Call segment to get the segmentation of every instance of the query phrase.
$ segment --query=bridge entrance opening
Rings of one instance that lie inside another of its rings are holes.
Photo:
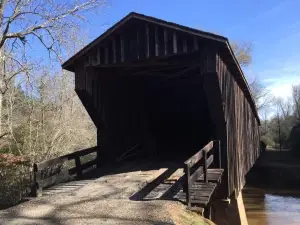
[[[101,94],[109,97],[107,105],[104,101],[104,122],[105,128],[102,132],[109,132],[110,142],[110,150],[105,153],[106,157],[108,156],[119,161],[143,159],[154,156],[156,160],[163,160],[183,162],[190,157],[210,141],[214,139],[214,126],[211,120],[206,96],[199,68],[184,67],[182,68],[172,68],[156,71],[130,71],[126,73],[122,73],[114,72],[115,76],[102,76],[100,82],[102,87],[106,87],[105,92]],[[101,130],[98,134],[99,139],[101,139]],[[101,143],[98,144],[101,149]]]

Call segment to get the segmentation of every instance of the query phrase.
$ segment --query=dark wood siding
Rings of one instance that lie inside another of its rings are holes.
[[[245,93],[245,84],[241,85],[241,74],[235,74],[230,68],[225,56],[221,55],[220,46],[215,41],[204,39],[194,35],[155,24],[138,21],[131,21],[98,45],[75,63],[75,88],[82,102],[98,129],[98,144],[103,146],[103,139],[110,139],[126,148],[130,147],[139,139],[145,138],[146,134],[140,133],[143,129],[138,126],[147,126],[144,113],[140,111],[139,105],[143,104],[142,92],[134,82],[124,78],[136,69],[132,64],[140,65],[141,61],[149,67],[154,66],[155,70],[159,65],[179,67],[183,71],[188,70],[198,76],[202,76],[203,83],[199,82],[199,88],[204,87],[206,98],[203,102],[210,112],[210,117],[213,121],[218,140],[222,140],[222,160],[225,174],[227,194],[231,194],[235,191],[239,192],[245,183],[245,175],[252,166],[259,155],[259,123],[255,116],[256,111],[250,103],[251,99]],[[191,80],[192,75],[185,72],[179,75]],[[116,72],[113,70],[121,68],[125,70]],[[131,132],[124,130],[124,126],[128,128]],[[159,76],[164,76],[163,69]],[[196,63],[198,67],[191,70]],[[121,77],[119,73],[124,73]]]
[[[234,78],[221,56],[217,53],[217,68],[220,87],[224,104],[224,114],[227,125],[228,155],[227,161],[229,178],[228,179],[230,195],[235,189],[237,193],[242,189],[245,183],[245,176],[255,162],[259,155],[259,124],[249,103],[242,90]]]
[[[111,35],[108,40],[98,44],[95,48],[97,50],[91,50],[86,54],[89,56],[85,61],[85,66],[93,66],[109,64],[109,65],[118,64],[121,62],[129,62],[136,61],[140,59],[150,58],[158,56],[165,56],[180,53],[186,53],[196,51],[199,49],[199,43],[204,42],[205,44],[205,41],[197,36],[161,26],[138,21],[133,21],[122,29],[118,30],[118,32]]]

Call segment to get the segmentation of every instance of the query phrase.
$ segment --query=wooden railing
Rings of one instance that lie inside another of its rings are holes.
[[[83,171],[95,165],[99,166],[98,163],[99,162],[98,157],[98,147],[92,147],[92,148],[81,150],[65,155],[38,163],[33,164],[33,177],[32,194],[34,197],[41,196],[43,188],[52,186],[59,183],[63,182],[67,180],[67,178],[63,178],[59,177],[61,175],[67,172],[68,177],[73,176],[81,177],[83,175]],[[91,160],[84,163],[81,162],[81,157],[85,156],[95,152],[97,153],[96,158]],[[62,169],[64,163],[71,160],[75,160],[75,167],[69,169],[63,170]]]
[[[214,163],[214,155],[215,153],[218,157],[218,161],[216,167],[220,168],[221,164],[220,159],[221,161],[220,152],[220,141],[210,141],[205,147],[200,150],[190,158],[184,163],[185,179],[186,179],[184,187],[184,191],[186,194],[186,201],[188,206],[190,207],[191,205],[191,190],[193,185],[200,176],[203,175],[204,177],[204,183],[208,183],[207,169]]]

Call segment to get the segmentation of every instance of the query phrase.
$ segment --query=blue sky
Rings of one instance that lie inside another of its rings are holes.
[[[86,27],[90,41],[94,39],[119,20],[130,12],[133,11],[199,29],[220,34],[227,37],[231,40],[238,41],[251,41],[253,44],[253,63],[243,71],[250,82],[256,77],[262,81],[271,91],[276,96],[280,96],[285,98],[291,95],[291,85],[300,83],[300,0],[265,0],[261,1],[213,0],[208,1],[200,0],[189,0],[185,1],[179,0],[154,0],[150,1],[142,0],[111,0],[109,8],[105,9],[103,14],[95,14],[87,16],[89,23]]]

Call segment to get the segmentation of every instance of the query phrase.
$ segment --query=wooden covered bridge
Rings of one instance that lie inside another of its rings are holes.
[[[167,162],[177,168],[184,168],[183,176],[177,180],[182,182],[181,198],[186,199],[188,205],[198,204],[207,205],[212,194],[218,184],[224,198],[236,194],[244,187],[246,174],[259,156],[259,119],[253,99],[242,71],[234,55],[227,38],[136,13],[132,12],[64,63],[62,68],[75,73],[75,90],[97,128],[97,147],[80,151],[55,159],[35,164],[35,193],[54,183],[53,174],[47,178],[41,172],[50,166],[70,160],[75,160],[75,167],[68,171],[72,175],[83,176],[84,170],[95,165],[100,169],[106,165],[118,167],[119,163],[137,163],[151,161],[155,163]],[[97,159],[84,163],[80,161],[80,157],[96,151]],[[160,183],[156,180],[156,186]]]

